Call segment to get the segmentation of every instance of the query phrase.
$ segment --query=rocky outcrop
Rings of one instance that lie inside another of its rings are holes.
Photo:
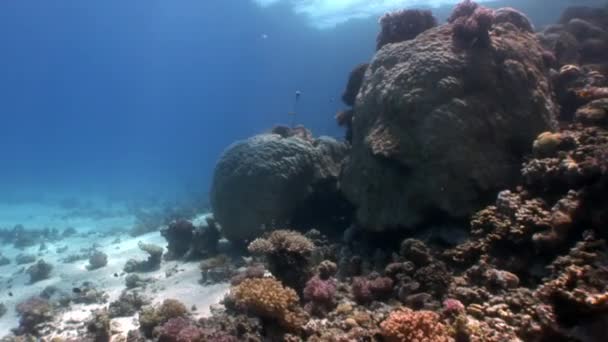
[[[394,227],[410,227],[420,223],[427,217],[439,213],[452,217],[466,217],[482,206],[500,189],[513,185],[517,178],[522,156],[530,150],[531,143],[538,134],[556,128],[556,108],[543,56],[544,51],[529,28],[527,17],[520,18],[515,10],[504,10],[489,32],[489,46],[473,43],[464,47],[457,43],[453,24],[448,24],[426,31],[413,40],[387,45],[378,51],[367,70],[354,109],[352,152],[340,180],[344,192],[357,208],[357,220],[364,228],[379,231]]]
[[[305,135],[277,134],[270,133],[258,135],[233,144],[224,152],[215,168],[210,198],[215,218],[221,226],[223,234],[232,241],[243,242],[260,236],[266,229],[283,227],[290,224],[307,203],[307,199],[316,196],[320,188],[324,193],[331,192],[337,193],[337,178],[349,146],[326,136],[315,139],[309,138]]]

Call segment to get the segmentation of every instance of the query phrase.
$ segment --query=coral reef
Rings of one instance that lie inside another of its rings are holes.
[[[30,278],[30,283],[35,283],[42,280],[48,279],[53,268],[53,266],[41,259],[36,263],[27,268],[26,272]]]
[[[271,273],[285,284],[299,292],[304,288],[306,282],[310,277],[312,271],[310,263],[310,256],[315,247],[313,242],[303,235],[297,232],[288,230],[275,230],[264,238],[258,238],[254,240],[249,244],[248,249],[251,253],[265,256],[267,262]]]
[[[89,264],[86,266],[87,270],[95,270],[106,266],[108,261],[107,258],[108,260],[107,254],[104,253],[100,251],[94,251],[89,257]]]
[[[437,21],[431,11],[411,9],[409,10],[400,10],[388,13],[382,16],[379,21],[381,29],[377,37],[377,42],[376,49],[378,50],[388,43],[396,43],[413,39],[421,33],[433,27],[437,26]],[[355,102],[349,103],[345,101],[346,104],[352,106]]]
[[[358,65],[350,72],[347,83],[346,88],[342,95],[342,101],[347,105],[352,107],[355,103],[356,98],[361,86],[365,72],[370,64],[367,63],[363,63]],[[338,122],[341,126],[346,124],[346,120],[341,124],[339,123],[343,120],[339,120]]]
[[[43,324],[51,321],[54,316],[54,309],[49,301],[41,297],[34,296],[18,304],[15,309],[20,318],[19,325],[17,332],[19,335],[28,334],[37,335]]]
[[[163,249],[162,247],[152,244],[146,244],[141,242],[138,243],[138,247],[149,255],[146,260],[138,260],[132,259],[128,260],[124,267],[124,271],[128,273],[137,272],[148,272],[156,270],[159,268],[162,261]]]
[[[88,336],[92,341],[97,342],[108,342],[112,341],[111,320],[107,310],[101,309],[93,312],[91,316],[86,324]]]
[[[25,264],[34,263],[36,260],[37,259],[35,255],[27,254],[23,254],[21,253],[16,256],[15,261],[17,265],[21,265]]]
[[[186,317],[187,313],[186,307],[180,302],[174,299],[166,299],[160,306],[154,307],[146,306],[148,307],[143,307],[139,314],[139,319],[140,329],[146,337],[152,337],[155,328],[162,325],[171,319],[182,317]]]
[[[478,6],[472,1],[466,0],[457,6],[450,18],[452,25],[452,32],[454,44],[458,47],[463,48],[470,48],[474,47],[483,48],[487,48],[491,46],[490,30],[494,22],[494,11],[490,9]],[[475,8],[472,13],[468,13],[474,6]]]
[[[161,230],[161,234],[168,241],[167,251],[165,258],[169,260],[179,258],[183,258],[187,260],[196,259],[212,256],[217,253],[217,248],[220,237],[220,232],[212,216],[205,216],[206,225],[200,226],[194,226],[191,222],[184,219],[172,222],[166,227]]]
[[[10,264],[11,262],[9,258],[5,256],[0,253],[0,266],[2,266]]]
[[[430,311],[413,311],[406,308],[393,311],[386,320],[380,324],[383,337],[388,342],[417,341],[449,342],[451,339],[448,328],[441,323],[439,315]]]
[[[340,185],[347,198],[356,206],[356,220],[362,228],[375,231],[413,228],[426,221],[441,218],[463,219],[483,206],[500,189],[514,185],[518,178],[519,165],[538,133],[556,130],[557,106],[543,56],[544,50],[533,35],[502,18],[488,31],[491,48],[472,51],[453,48],[453,23],[427,30],[412,40],[387,46],[376,53],[365,75],[354,110],[352,150],[340,178]],[[474,14],[466,5],[455,11],[452,21]],[[479,20],[488,20],[478,11]]]
[[[242,312],[251,313],[264,319],[268,319],[274,321],[283,328],[289,331],[299,331],[304,323],[306,323],[306,314],[299,306],[299,298],[294,290],[284,286],[277,280],[270,278],[258,278],[254,279],[246,279],[238,285],[231,288],[230,292],[226,299],[226,305]]]
[[[261,235],[265,230],[276,226],[291,224],[298,217],[304,226],[325,221],[336,223],[334,218],[342,218],[333,210],[330,217],[323,217],[323,211],[327,212],[327,205],[311,211],[307,206],[312,205],[319,205],[317,201],[306,201],[311,198],[319,199],[321,195],[324,200],[334,204],[341,199],[337,189],[337,177],[342,165],[342,161],[348,150],[348,145],[327,137],[322,137],[311,140],[296,135],[285,137],[278,134],[262,134],[233,144],[225,150],[215,168],[210,197],[215,218],[221,226],[224,236],[236,243],[244,243]],[[300,216],[297,212],[306,212]]]
[[[307,282],[303,290],[303,297],[305,301],[309,301],[309,305],[307,305],[307,311],[315,315],[322,316],[326,315],[327,312],[331,311],[336,304],[335,300],[336,286],[336,279],[328,278],[323,279],[320,275],[316,275],[307,281]]]
[[[150,304],[150,300],[136,291],[128,291],[124,290],[121,294],[117,300],[113,302],[111,302],[108,308],[108,314],[110,318],[132,316],[137,312],[144,306]]]

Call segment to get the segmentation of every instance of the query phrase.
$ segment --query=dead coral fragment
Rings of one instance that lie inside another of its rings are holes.
[[[255,279],[246,279],[239,285],[232,288],[229,295],[229,299],[234,302],[236,308],[241,311],[253,314],[262,318],[274,320],[282,327],[290,331],[298,331],[307,321],[306,316],[303,311],[299,306],[299,297],[293,289],[284,286],[277,280],[270,278],[257,278]]]
[[[391,313],[387,319],[380,324],[382,334],[386,342],[421,341],[444,342],[452,341],[448,330],[445,325],[441,323],[439,315],[430,311],[416,311],[406,308],[402,308]]]

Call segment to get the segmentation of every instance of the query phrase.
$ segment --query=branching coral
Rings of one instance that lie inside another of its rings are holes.
[[[401,10],[385,14],[379,21],[381,27],[381,31],[378,36],[376,49],[378,50],[387,44],[400,42],[413,39],[421,33],[437,25],[437,21],[430,11],[426,10],[417,10],[412,9],[408,10]]]
[[[380,324],[381,330],[385,341],[390,342],[417,341],[447,342],[451,340],[448,328],[441,322],[438,314],[430,311],[415,311],[405,308],[392,312],[387,319]]]
[[[258,316],[265,319],[273,320],[286,330],[293,331],[298,331],[307,320],[304,312],[299,306],[299,298],[297,294],[294,290],[284,286],[277,280],[270,278],[259,278],[255,279],[246,279],[239,285],[231,288],[230,293],[227,299],[234,303],[235,309]]]

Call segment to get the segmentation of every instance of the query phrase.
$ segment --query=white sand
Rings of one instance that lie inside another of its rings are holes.
[[[156,232],[133,238],[125,234],[117,236],[104,236],[98,233],[88,236],[81,234],[52,243],[47,243],[47,250],[38,252],[39,246],[33,246],[21,251],[7,245],[0,246],[0,252],[12,260],[11,264],[0,267],[0,301],[6,305],[8,311],[0,320],[0,338],[18,325],[18,318],[14,309],[15,305],[28,297],[38,295],[45,287],[52,285],[70,294],[73,287],[81,286],[83,281],[89,281],[109,295],[109,301],[103,305],[72,305],[70,310],[59,315],[54,323],[63,337],[77,336],[77,329],[82,328],[82,324],[70,324],[71,321],[83,322],[93,310],[106,306],[112,301],[116,300],[125,288],[125,275],[122,270],[127,260],[132,258],[140,260],[147,258],[147,254],[139,249],[137,245],[138,241],[166,246],[166,241]],[[205,286],[198,284],[201,276],[197,263],[163,262],[159,271],[138,274],[143,278],[150,278],[155,280],[140,292],[152,299],[154,303],[159,303],[168,298],[179,299],[189,308],[195,305],[198,309],[192,314],[196,317],[208,315],[210,305],[218,303],[228,290],[228,284]],[[18,222],[27,227],[56,227],[60,229],[67,227],[75,227],[79,232],[88,231],[102,231],[114,228],[130,228],[135,219],[123,210],[112,208],[116,214],[102,219],[81,217],[62,219],[62,213],[55,208],[39,205],[12,207],[3,204],[0,208],[0,228],[8,223]],[[30,265],[16,265],[14,259],[20,253],[34,254],[55,266],[50,278],[33,284],[28,284],[29,276],[22,271]],[[85,270],[89,260],[84,260],[69,264],[63,263],[59,260],[71,254],[80,253],[80,248],[89,248],[94,242],[100,246],[98,250],[108,254],[108,266],[92,271]],[[126,335],[127,330],[136,328],[136,317],[113,319],[116,329]],[[175,268],[179,271],[169,277],[165,276],[167,271]],[[58,254],[57,248],[68,246],[68,251]],[[120,242],[112,243],[118,237]],[[14,294],[9,297],[9,290]]]

